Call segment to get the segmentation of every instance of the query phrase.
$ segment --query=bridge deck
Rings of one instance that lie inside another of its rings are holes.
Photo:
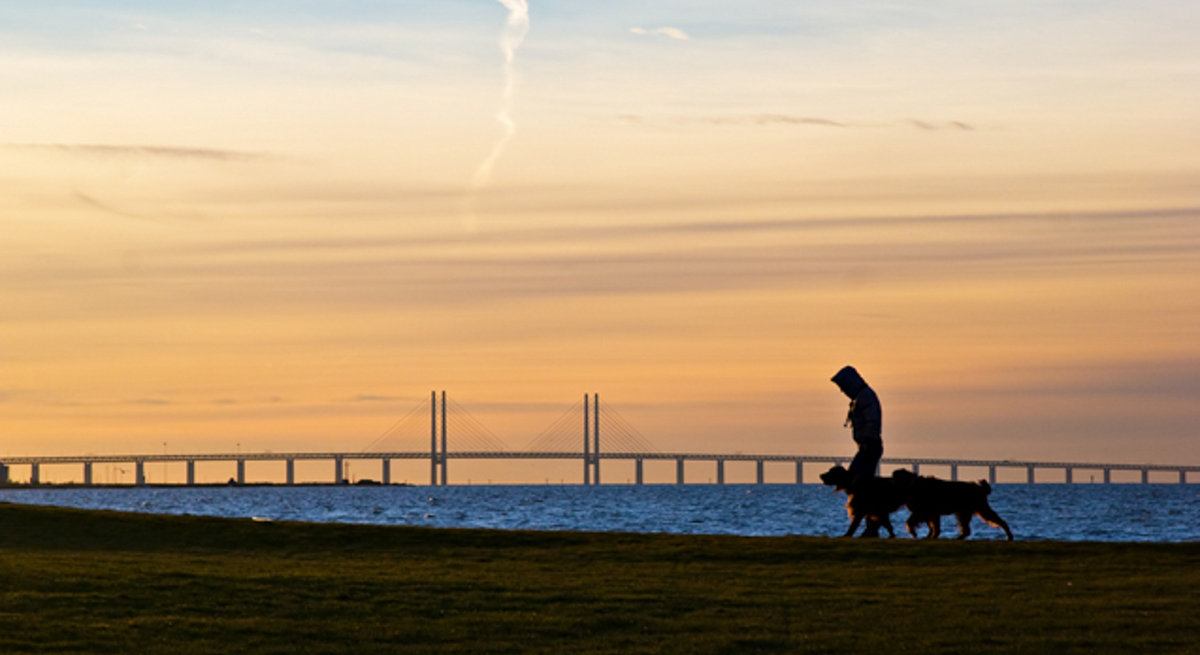
[[[115,463],[141,462],[148,463],[220,461],[354,460],[413,459],[431,459],[431,452],[403,452],[347,453],[325,452],[260,453],[156,454],[49,456],[0,456],[0,465]],[[881,459],[882,464],[899,465],[978,467],[1046,468],[1061,469],[1177,471],[1200,472],[1200,465],[1009,460],[989,460],[899,457]],[[848,462],[852,456],[725,453],[637,453],[603,452],[598,455],[601,460],[757,461],[767,462],[840,463]],[[447,459],[572,460],[584,459],[580,452],[543,452],[451,451],[445,454]]]

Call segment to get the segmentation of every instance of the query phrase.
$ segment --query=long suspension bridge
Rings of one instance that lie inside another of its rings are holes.
[[[10,484],[11,466],[29,466],[29,485],[40,485],[42,465],[82,465],[84,486],[96,486],[94,471],[96,464],[133,464],[135,486],[147,485],[147,464],[185,462],[187,486],[197,485],[196,466],[198,462],[236,462],[236,476],[229,482],[246,485],[246,462],[284,462],[286,485],[296,484],[296,462],[318,460],[332,462],[332,484],[347,484],[346,468],[351,461],[373,460],[380,462],[381,484],[392,484],[392,461],[428,459],[430,485],[450,485],[450,460],[578,460],[582,463],[581,479],[584,486],[601,484],[601,462],[633,461],[634,484],[645,484],[645,461],[675,461],[675,484],[684,484],[686,462],[709,462],[715,464],[715,484],[725,484],[726,462],[755,462],[755,483],[764,485],[766,463],[794,463],[796,484],[805,483],[804,465],[847,463],[849,456],[770,454],[661,452],[610,404],[601,405],[599,394],[587,394],[532,440],[524,450],[512,450],[472,414],[441,391],[440,399],[436,391],[407,413],[361,452],[332,452],[173,454],[49,456],[7,456],[0,459],[0,484]],[[958,480],[960,467],[987,468],[989,481],[996,484],[998,469],[1023,469],[1025,482],[1035,484],[1038,470],[1062,470],[1065,483],[1073,483],[1078,471],[1101,473],[1104,484],[1113,482],[1113,471],[1137,471],[1142,483],[1149,483],[1152,471],[1161,479],[1165,473],[1182,484],[1190,482],[1188,474],[1200,473],[1200,466],[1121,463],[950,459],[884,457],[881,465],[908,467],[919,474],[922,466],[948,468],[950,480]]]

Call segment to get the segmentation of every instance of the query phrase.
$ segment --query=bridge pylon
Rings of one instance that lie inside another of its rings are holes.
[[[431,391],[430,409],[431,439],[430,461],[431,465],[431,486],[448,485],[448,468],[447,445],[448,441],[447,428],[447,408],[446,393],[444,389],[441,393],[441,419],[440,450],[439,446],[438,415],[438,400],[437,391]]]
[[[599,393],[591,395],[591,409],[589,409],[589,394],[584,395],[583,419],[584,423],[584,441],[583,445],[584,461],[584,474],[583,481],[584,485],[595,484],[600,484],[600,404]]]

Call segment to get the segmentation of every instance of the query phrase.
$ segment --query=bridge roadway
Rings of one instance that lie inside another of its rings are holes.
[[[245,484],[245,461],[280,461],[286,463],[286,484],[295,484],[294,463],[298,460],[326,460],[334,463],[333,483],[345,484],[343,463],[352,460],[381,460],[383,484],[391,484],[390,460],[428,459],[431,465],[431,484],[448,484],[448,460],[491,460],[500,459],[523,460],[581,460],[596,473],[590,483],[599,484],[599,465],[602,460],[634,460],[636,484],[644,484],[643,461],[648,460],[674,460],[676,464],[676,484],[685,483],[684,466],[686,461],[708,461],[716,463],[716,484],[725,484],[725,461],[756,461],[756,483],[763,484],[765,462],[793,462],[795,466],[795,484],[804,483],[803,465],[807,463],[835,464],[848,462],[850,457],[840,456],[686,453],[630,453],[610,452],[589,454],[565,452],[422,452],[335,453],[331,452],[287,453],[177,454],[52,456],[9,456],[0,458],[0,484],[9,482],[9,467],[13,465],[30,465],[30,484],[40,484],[40,465],[79,465],[84,467],[84,485],[93,485],[93,465],[99,463],[133,463],[136,468],[134,485],[146,485],[144,465],[150,463],[183,462],[187,464],[187,485],[195,485],[195,462],[237,462],[237,483]],[[1079,462],[1055,462],[918,458],[884,458],[881,463],[887,465],[909,466],[919,474],[921,466],[949,467],[951,479],[957,480],[959,467],[988,468],[988,480],[995,484],[999,468],[1026,469],[1026,483],[1034,483],[1036,469],[1061,469],[1065,471],[1065,482],[1072,483],[1075,470],[1102,471],[1104,483],[1111,483],[1111,471],[1141,471],[1141,483],[1148,483],[1150,471],[1177,471],[1179,484],[1188,483],[1187,473],[1200,473],[1200,466]]]

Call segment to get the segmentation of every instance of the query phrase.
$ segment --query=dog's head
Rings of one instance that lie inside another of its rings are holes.
[[[850,472],[841,465],[835,465],[826,472],[819,475],[823,484],[833,487],[838,490],[845,490],[849,488],[852,478]]]

